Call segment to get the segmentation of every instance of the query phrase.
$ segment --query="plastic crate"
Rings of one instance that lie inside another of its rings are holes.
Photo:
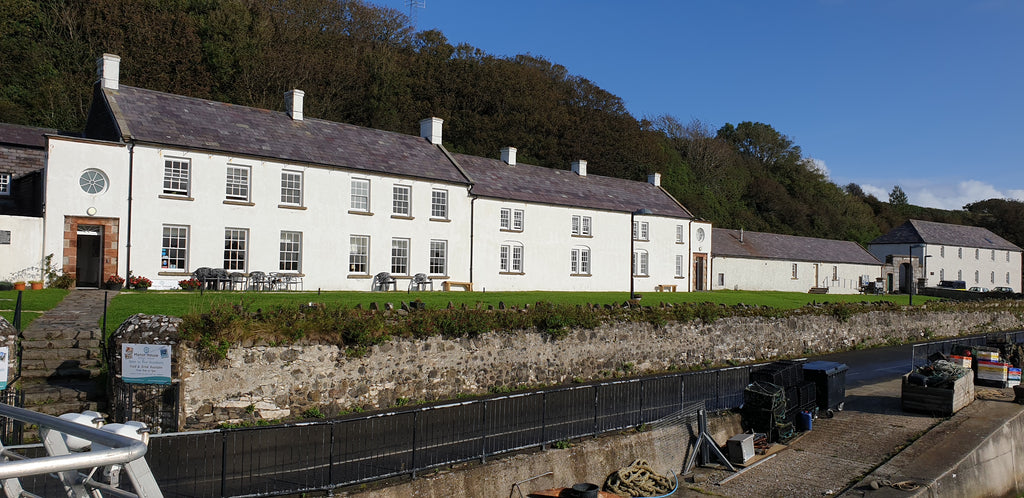
[[[756,367],[751,372],[751,382],[766,382],[780,386],[784,388],[794,387],[803,382],[804,378],[801,368],[802,363],[786,360],[778,361]]]

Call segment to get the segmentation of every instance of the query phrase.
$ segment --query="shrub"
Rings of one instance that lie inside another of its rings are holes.
[[[138,289],[147,289],[152,286],[152,281],[146,277],[142,276],[131,276],[128,281],[130,287]]]
[[[6,281],[0,281],[0,291],[6,291],[13,290],[14,286],[12,282]]]
[[[186,290],[196,290],[201,286],[201,282],[197,279],[193,277],[194,278],[184,279],[179,281],[178,284],[181,289]]]
[[[63,289],[69,289],[75,285],[75,279],[72,275],[66,274],[61,274],[61,275],[53,279],[50,284],[50,287],[54,288]]]

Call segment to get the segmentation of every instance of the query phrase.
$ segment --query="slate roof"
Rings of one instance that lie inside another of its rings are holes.
[[[663,189],[650,183],[594,175],[580,176],[571,171],[554,169],[520,163],[510,165],[501,160],[458,154],[453,154],[454,158],[474,183],[471,193],[478,196],[555,205],[576,206],[594,209],[624,212],[632,212],[645,207],[655,215],[683,218],[693,218],[692,214]]]
[[[122,85],[118,90],[103,88],[102,93],[124,139],[191,149],[199,149],[369,171],[379,173],[466,184],[466,179],[439,148],[420,137],[317,119],[292,120],[285,112],[260,109],[136,88]]]
[[[870,242],[869,245],[882,244],[903,244],[922,243],[988,249],[995,249],[1022,252],[1021,248],[995,234],[986,228],[916,220],[908,221]]]
[[[0,123],[0,144],[14,145],[32,148],[43,149],[46,144],[45,135],[58,133],[55,129],[32,127]]]
[[[712,233],[713,256],[796,261],[882,265],[877,259],[855,242],[746,231],[742,232],[743,242],[740,242],[740,230],[713,228]]]

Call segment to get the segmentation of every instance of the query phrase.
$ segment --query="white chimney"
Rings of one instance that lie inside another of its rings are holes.
[[[102,87],[107,89],[116,90],[119,88],[119,71],[120,57],[116,55],[104,53],[101,58],[97,60],[97,72]]]
[[[293,120],[299,121],[303,120],[303,103],[304,93],[302,90],[295,89],[285,92],[285,101],[286,111]]]
[[[572,172],[582,177],[587,176],[587,161],[583,160],[578,160],[571,163],[571,168]]]
[[[443,119],[435,117],[420,120],[420,133],[421,137],[427,139],[431,144],[440,145],[442,142],[442,129]]]
[[[506,161],[504,163],[510,166],[515,166],[515,147],[508,147],[503,149],[502,150],[502,161]]]
[[[648,183],[649,183],[655,186],[660,186],[661,184],[661,174],[659,173],[654,173],[649,175],[648,176]]]

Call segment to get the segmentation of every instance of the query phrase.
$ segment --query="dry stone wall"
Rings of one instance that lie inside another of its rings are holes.
[[[328,416],[347,410],[384,408],[395,405],[401,398],[420,401],[449,399],[461,394],[481,394],[496,386],[549,385],[666,371],[704,365],[753,362],[884,344],[891,340],[908,341],[1024,328],[1024,321],[1018,313],[1002,311],[940,312],[917,309],[911,311],[891,310],[855,314],[843,323],[831,316],[757,317],[722,318],[712,323],[672,323],[662,328],[643,323],[607,324],[593,330],[576,330],[558,341],[536,332],[502,332],[485,334],[476,338],[450,339],[435,337],[423,340],[398,339],[373,347],[362,357],[347,357],[345,350],[331,345],[233,347],[223,360],[213,361],[179,345],[174,346],[174,376],[180,376],[180,426],[191,429],[208,428],[217,424],[294,417],[313,407]],[[160,328],[172,325],[161,321]],[[135,331],[144,326],[135,322]]]

